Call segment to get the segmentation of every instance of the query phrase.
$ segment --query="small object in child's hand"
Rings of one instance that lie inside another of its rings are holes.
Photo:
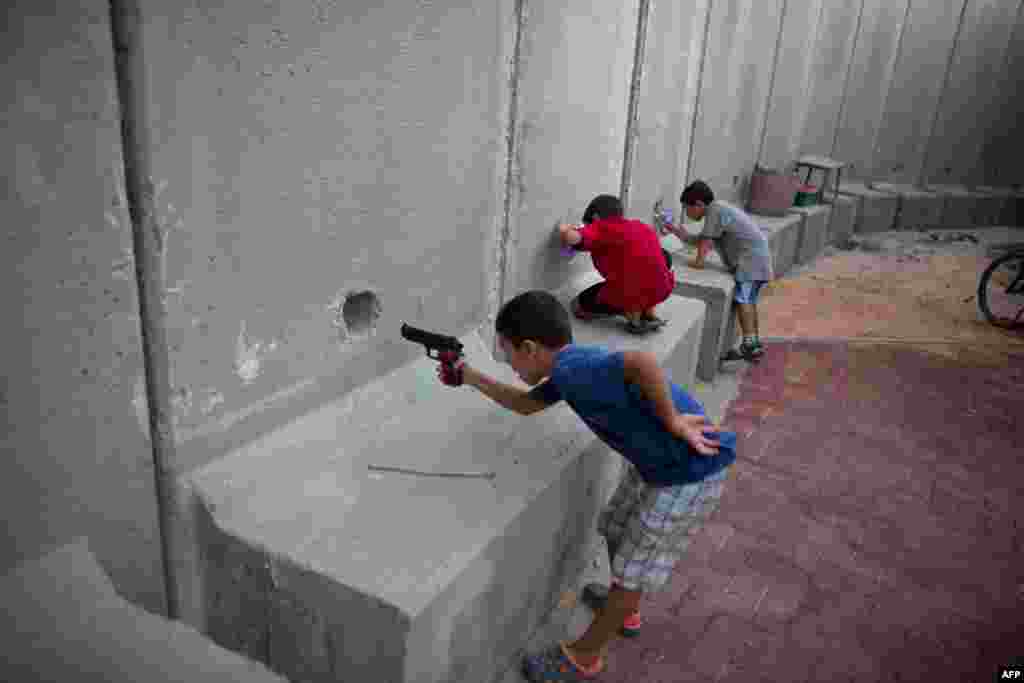
[[[561,255],[567,258],[571,258],[576,255],[577,251],[574,247],[565,246],[561,248]]]

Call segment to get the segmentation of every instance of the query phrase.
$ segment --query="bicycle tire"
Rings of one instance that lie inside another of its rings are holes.
[[[993,313],[989,300],[989,281],[1000,268],[1013,261],[1017,262],[1016,275],[1013,279],[1010,286],[1019,288],[1024,280],[1024,251],[1014,251],[1005,254],[994,260],[983,273],[979,281],[977,296],[978,306],[984,316],[989,323],[995,326],[1007,329],[1015,329],[1024,328],[1024,297],[1022,297],[1021,308],[1013,319],[1003,318]]]

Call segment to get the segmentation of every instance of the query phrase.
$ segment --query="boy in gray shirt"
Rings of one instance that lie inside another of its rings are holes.
[[[726,267],[734,275],[736,282],[734,297],[737,317],[743,336],[739,349],[731,349],[722,360],[754,360],[765,354],[759,338],[757,302],[761,288],[774,277],[771,254],[767,239],[762,230],[746,212],[727,202],[715,199],[712,191],[705,182],[698,180],[688,185],[681,194],[680,201],[688,217],[695,221],[703,219],[704,225],[700,234],[691,239],[682,230],[672,229],[684,241],[696,241],[698,246],[697,258],[689,265],[702,269],[707,252],[714,246]]]

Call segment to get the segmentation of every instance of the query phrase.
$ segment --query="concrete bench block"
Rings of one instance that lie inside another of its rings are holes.
[[[858,234],[863,233],[867,234],[892,230],[894,225],[899,201],[897,196],[869,188],[866,184],[857,182],[843,182],[840,186],[840,194],[856,198],[858,204],[857,217],[854,227],[854,232]]]
[[[14,683],[45,681],[56,683],[133,683],[250,681],[254,683],[288,683],[259,664],[220,647],[189,626],[153,614],[131,604],[119,596],[88,547],[87,539],[79,538],[35,561],[27,562],[0,579],[0,598],[4,606],[1,618],[4,655],[0,670],[0,679]]]
[[[974,225],[982,227],[1000,226],[1005,204],[1008,198],[1006,196],[994,191],[987,191],[980,188],[974,188],[973,192],[978,199],[978,204],[975,212],[973,216]]]
[[[977,191],[997,199],[998,212],[991,225],[1006,226],[1022,226],[1021,220],[1024,215],[1020,210],[1024,200],[1024,193],[1016,191],[1012,188],[985,186],[976,188]],[[993,208],[989,216],[997,211]]]
[[[828,240],[828,232],[832,209],[829,205],[816,205],[808,207],[794,207],[789,210],[792,214],[801,216],[800,235],[796,251],[796,263],[802,265],[812,261],[823,252]]]
[[[968,228],[980,225],[979,220],[991,220],[986,217],[986,203],[991,204],[995,200],[981,193],[974,192],[962,185],[929,185],[926,189],[937,194],[943,198],[944,204],[942,220],[939,227],[946,228]]]
[[[705,302],[706,312],[699,347],[699,356],[696,368],[696,377],[705,382],[711,382],[717,374],[721,355],[732,346],[736,336],[736,324],[732,306],[735,287],[735,277],[725,269],[716,253],[709,254],[702,269],[693,269],[686,264],[692,254],[684,249],[672,253],[676,280],[675,295]]]
[[[828,204],[832,209],[829,221],[827,240],[827,244],[836,244],[844,242],[852,235],[857,218],[857,213],[860,201],[853,197],[840,195]]]
[[[773,216],[754,215],[753,217],[766,233],[772,253],[774,274],[776,278],[780,278],[790,271],[797,262],[798,250],[800,242],[803,217],[797,213],[779,217]]]
[[[512,665],[520,647],[557,604],[559,592],[575,583],[593,539],[596,515],[611,493],[620,461],[564,403],[531,416],[517,416],[468,388],[446,388],[436,379],[436,363],[423,357],[187,475],[204,511],[202,527],[207,629],[217,642],[252,655],[295,681],[491,681]],[[658,333],[635,338],[612,321],[573,324],[576,343],[652,351],[680,383],[691,383],[706,309],[702,302],[673,296],[658,308],[669,323]],[[494,360],[481,337],[475,333],[462,338],[469,363],[502,381],[523,386],[508,366]],[[494,473],[493,479],[443,477],[368,470],[372,464],[436,472],[470,471]],[[557,294],[564,302],[600,277],[590,272]]]
[[[893,228],[895,230],[919,230],[931,228],[941,225],[945,200],[941,195],[908,185],[888,183],[871,183],[872,189],[898,196],[899,202]]]

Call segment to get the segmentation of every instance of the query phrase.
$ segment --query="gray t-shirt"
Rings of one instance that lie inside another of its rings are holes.
[[[704,219],[704,225],[699,237],[712,240],[726,267],[733,272],[737,281],[768,281],[774,278],[771,253],[767,238],[760,226],[744,211],[725,201],[716,200],[707,207]]]

